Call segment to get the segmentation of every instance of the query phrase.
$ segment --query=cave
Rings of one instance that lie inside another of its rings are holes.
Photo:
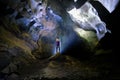
[[[0,80],[65,80],[63,79],[70,80],[120,80],[120,70],[118,66],[118,61],[119,57],[113,51],[113,27],[117,27],[119,24],[119,18],[120,20],[119,13],[120,15],[119,9],[120,5],[119,0],[0,0],[0,58]]]

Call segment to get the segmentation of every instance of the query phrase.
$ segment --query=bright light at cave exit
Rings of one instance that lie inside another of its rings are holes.
[[[120,1],[120,0],[98,0],[110,13],[114,11],[117,5]]]
[[[77,2],[77,0],[74,0],[74,2]]]

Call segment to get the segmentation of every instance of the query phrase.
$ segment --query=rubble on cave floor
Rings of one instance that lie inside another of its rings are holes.
[[[111,76],[108,76],[109,72],[110,72],[109,70],[111,66],[112,65],[106,64],[105,66],[105,63],[101,63],[103,64],[102,66],[100,62],[100,64],[96,64],[95,61],[92,63],[91,64],[92,60],[90,61],[81,61],[75,58],[65,55],[58,55],[58,53],[56,57],[55,55],[52,59],[46,58],[37,60],[33,63],[29,65],[25,66],[23,64],[23,67],[19,70],[20,76],[20,80],[22,79],[25,80],[32,80],[30,79],[37,80],[64,80],[62,79],[71,80],[81,80],[81,79],[83,80],[88,79],[86,80],[96,79],[98,80],[102,78],[104,80],[108,79]],[[103,67],[103,71],[102,69]]]

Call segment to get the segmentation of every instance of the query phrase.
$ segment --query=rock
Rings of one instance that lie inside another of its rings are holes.
[[[20,80],[19,77],[19,75],[15,73],[12,73],[8,75],[6,79],[7,80]]]
[[[3,73],[7,73],[16,72],[18,68],[17,67],[15,64],[11,63],[6,67],[6,68],[2,70]]]
[[[10,58],[10,56],[7,56],[8,52],[0,52],[0,71],[6,67],[7,66],[8,66],[11,61]]]

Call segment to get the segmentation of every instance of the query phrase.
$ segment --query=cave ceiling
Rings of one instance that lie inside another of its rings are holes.
[[[68,41],[72,42],[71,38],[76,38],[76,34],[78,38],[83,38],[94,45],[94,42],[100,41],[105,35],[107,32],[111,33],[111,29],[110,31],[106,26],[106,23],[102,20],[99,14],[99,9],[98,11],[96,7],[93,6],[95,5],[90,3],[95,2],[102,4],[109,13],[109,14],[113,12],[115,9],[119,1],[119,0],[110,0],[68,0],[2,0],[0,1],[1,5],[1,9],[3,12],[4,13],[0,13],[1,18],[4,16],[8,18],[9,18],[10,21],[16,23],[19,27],[20,25],[20,29],[25,31],[29,33],[32,37],[34,41],[37,41],[41,39],[46,38],[50,41],[52,42],[55,38],[56,36],[60,36],[63,40],[63,43],[68,43]]]

